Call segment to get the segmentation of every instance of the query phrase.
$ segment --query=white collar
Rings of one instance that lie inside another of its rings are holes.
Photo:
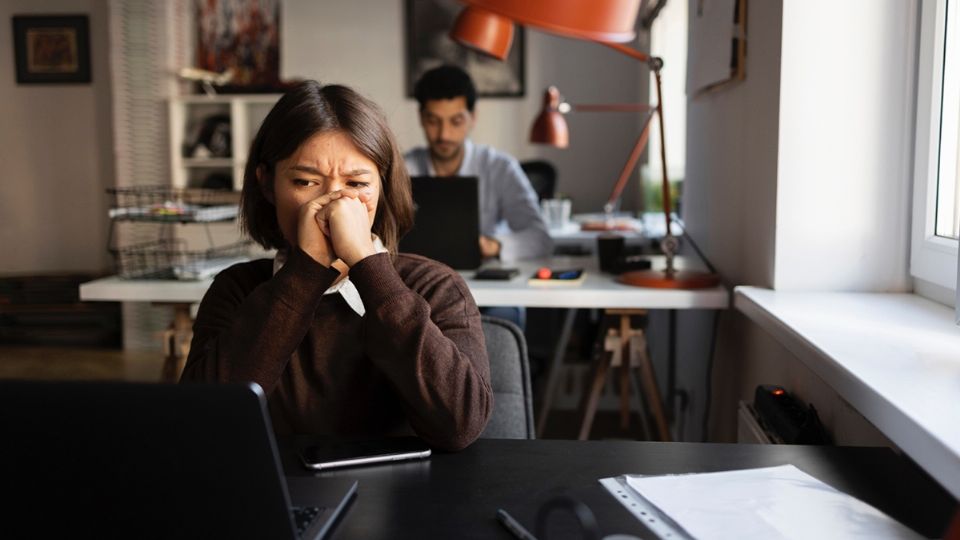
[[[359,292],[348,276],[335,283],[323,293],[325,295],[339,293],[343,298],[352,310],[362,317],[365,315],[365,307],[360,296]],[[273,274],[275,275],[285,263],[287,258],[287,249],[278,250],[273,262]],[[383,253],[388,251],[380,239],[377,235],[373,235],[373,245],[376,253]]]

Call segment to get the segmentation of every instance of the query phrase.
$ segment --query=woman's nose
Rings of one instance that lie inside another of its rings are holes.
[[[324,194],[328,194],[336,191],[340,191],[348,187],[346,181],[341,179],[328,179],[324,184]]]

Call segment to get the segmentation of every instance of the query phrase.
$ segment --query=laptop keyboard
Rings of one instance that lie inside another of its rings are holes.
[[[327,509],[322,507],[300,507],[296,506],[291,509],[292,516],[297,530],[297,536],[302,536],[304,533],[320,515],[324,513]]]

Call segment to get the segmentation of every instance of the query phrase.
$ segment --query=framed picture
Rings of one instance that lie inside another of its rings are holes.
[[[17,84],[44,84],[91,83],[91,71],[89,41],[89,23],[87,15],[63,15],[61,16],[16,16],[12,17]]]
[[[463,68],[471,75],[480,97],[521,97],[525,95],[525,78],[524,29],[518,24],[515,29],[514,40],[507,60],[502,62],[468,49],[451,40],[448,35],[459,12],[463,9],[464,5],[456,0],[405,0],[406,20],[406,45],[407,51],[406,82],[407,96],[412,97],[415,83],[424,72],[443,64],[453,64]]]
[[[711,2],[699,2],[690,19],[689,34],[690,38],[689,49],[687,92],[695,97],[725,88],[730,84],[745,80],[746,52],[746,0],[715,0]]]
[[[282,90],[279,75],[280,23],[280,0],[195,0],[196,42],[196,67],[218,73],[232,69],[233,77],[220,90],[227,93],[236,92],[274,92]]]

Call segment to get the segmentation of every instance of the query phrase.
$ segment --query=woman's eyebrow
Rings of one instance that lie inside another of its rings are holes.
[[[321,172],[317,169],[313,167],[306,165],[298,165],[291,166],[291,170],[293,170],[305,172],[319,176],[323,176]]]
[[[325,176],[319,169],[306,165],[297,164],[291,167],[292,170],[304,172],[319,176]],[[360,168],[342,172],[343,176],[354,176],[367,175],[371,174],[370,169]]]

